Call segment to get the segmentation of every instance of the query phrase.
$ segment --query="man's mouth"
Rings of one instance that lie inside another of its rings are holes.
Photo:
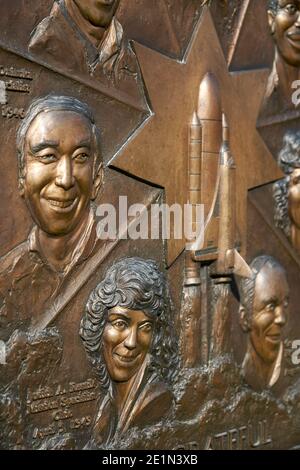
[[[296,32],[298,33],[288,33],[287,36],[288,40],[293,47],[298,50],[300,50],[300,32]]]
[[[46,198],[46,200],[51,207],[53,209],[58,212],[71,212],[77,204],[78,200],[78,196],[76,198],[64,200],[65,199],[59,199],[55,198],[55,199],[50,198]]]
[[[98,0],[98,4],[101,6],[110,8],[111,7],[114,5],[115,1],[116,0]]]
[[[281,334],[279,333],[270,333],[266,335],[267,340],[268,340],[273,343],[276,344],[280,343],[281,341]]]

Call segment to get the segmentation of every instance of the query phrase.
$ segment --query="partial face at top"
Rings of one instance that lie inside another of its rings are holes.
[[[269,22],[277,47],[279,53],[288,64],[293,66],[300,67],[300,0],[278,0],[279,9],[275,15],[270,11],[268,12],[269,18]]]
[[[150,348],[152,339],[154,326],[153,320],[142,311],[137,311],[119,307],[115,307],[109,311],[107,322],[105,326],[102,339],[103,343],[103,353],[108,372],[112,380],[116,382],[127,382],[138,372],[142,365]]]
[[[288,204],[289,216],[293,224],[298,228],[300,228],[300,168],[295,168],[290,177],[289,189],[288,196]]]
[[[89,209],[90,200],[96,197],[100,180],[94,176],[94,159],[95,151],[93,147],[92,130],[90,124],[85,117],[76,113],[67,111],[54,111],[45,113],[40,113],[31,124],[28,130],[25,141],[25,177],[23,193],[35,223],[45,232],[51,235],[57,236],[69,234],[77,227]]]
[[[283,269],[266,265],[261,270],[257,276],[255,286],[250,338],[252,345],[257,353],[264,362],[270,363],[274,362],[278,354],[281,341],[282,341],[282,329],[285,325],[287,321],[288,315],[289,289],[285,273]]]
[[[83,17],[85,18],[92,24],[99,27],[106,28],[108,27],[118,7],[120,0],[73,0],[79,9]]]

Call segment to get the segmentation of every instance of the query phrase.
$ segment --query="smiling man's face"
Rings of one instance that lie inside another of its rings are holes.
[[[74,2],[77,6],[81,12],[82,16],[95,26],[106,28],[108,27],[118,7],[120,0],[74,0]]]
[[[257,276],[255,284],[253,309],[250,334],[250,338],[252,345],[256,352],[264,362],[270,363],[274,362],[278,354],[282,337],[282,330],[287,321],[288,315],[289,289],[285,273],[283,269],[266,265],[261,270]]]
[[[278,0],[278,5],[279,9],[275,15],[272,11],[268,11],[269,19],[269,24],[279,53],[288,64],[293,66],[300,67],[300,0]]]
[[[80,223],[84,216],[89,210],[90,200],[95,196],[95,186],[93,178],[94,154],[91,124],[84,116],[70,111],[52,111],[45,113],[40,113],[32,122],[26,135],[25,144],[25,166],[24,197],[35,223],[45,232],[54,236],[61,236],[71,233]]]

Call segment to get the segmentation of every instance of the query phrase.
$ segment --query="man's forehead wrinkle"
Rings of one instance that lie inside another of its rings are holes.
[[[60,110],[52,109],[54,110],[45,111],[38,114],[31,122],[28,128],[27,134],[31,128],[37,127],[50,127],[50,131],[54,129],[58,126],[53,126],[52,121],[73,121],[72,125],[74,125],[74,121],[81,122],[82,127],[88,128],[90,133],[92,132],[92,124],[88,118],[84,115],[78,112],[71,110]]]
[[[270,283],[269,275],[266,277],[257,278],[255,285],[254,296],[254,304],[265,304],[273,302],[279,302],[283,299],[287,298],[289,294],[289,290],[285,274],[284,272],[278,269],[278,270],[271,271],[273,276],[272,282]]]
[[[70,122],[68,128],[64,122],[58,125],[53,125],[53,116],[51,116],[51,121],[44,118],[40,121],[34,120],[27,131],[26,138],[27,141],[37,141],[38,144],[43,142],[52,141],[57,142],[66,138],[67,136],[75,141],[77,145],[84,143],[86,147],[91,145],[92,137],[92,127],[87,119],[83,115],[84,121],[77,121]],[[67,117],[63,117],[62,120],[65,121]],[[57,123],[56,118],[54,123]]]
[[[274,293],[269,295],[267,293],[263,292],[263,293],[256,297],[257,302],[260,304],[266,305],[270,303],[278,303],[279,301],[279,296]]]

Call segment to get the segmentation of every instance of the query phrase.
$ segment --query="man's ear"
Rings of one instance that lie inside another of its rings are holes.
[[[94,201],[97,197],[100,189],[103,184],[104,174],[103,164],[102,162],[98,168],[97,173],[94,178],[93,184],[93,188],[92,195],[91,199]]]
[[[273,11],[269,10],[268,9],[267,15],[268,13],[268,21],[272,36],[275,32],[275,18],[276,16]]]
[[[246,311],[243,305],[241,305],[239,309],[239,322],[240,326],[244,332],[244,333],[248,333],[251,329],[251,326],[250,326]]]

